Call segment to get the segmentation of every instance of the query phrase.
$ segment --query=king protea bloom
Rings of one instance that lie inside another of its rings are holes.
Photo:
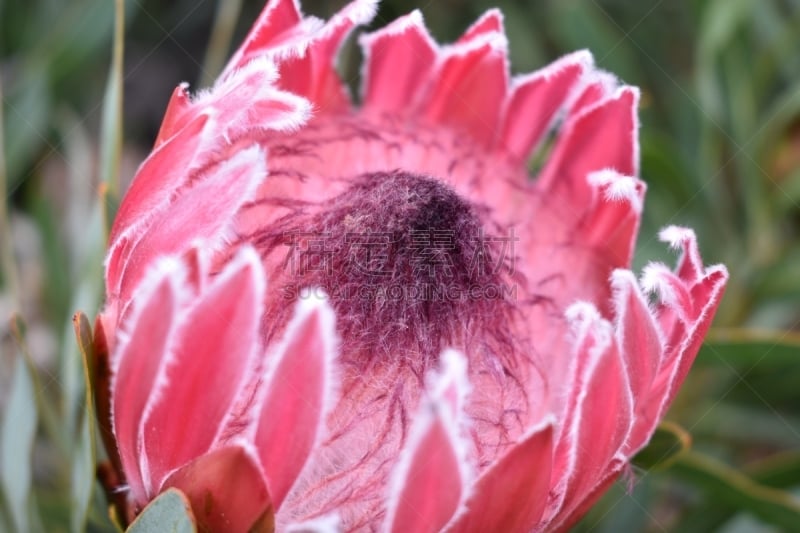
[[[120,487],[131,516],[168,487],[181,488],[206,529],[243,532],[254,526],[304,530],[429,532],[563,530],[575,522],[622,472],[633,455],[646,444],[686,376],[719,303],[728,276],[724,266],[703,266],[691,229],[666,227],[660,237],[682,253],[675,270],[654,262],[638,277],[629,270],[646,190],[638,176],[637,91],[594,67],[589,52],[575,52],[536,72],[510,78],[502,13],[491,9],[450,46],[435,43],[417,10],[359,39],[365,55],[359,104],[354,104],[335,69],[336,55],[350,32],[375,16],[375,0],[355,0],[327,22],[302,15],[296,0],[272,0],[213,87],[190,97],[184,84],[174,91],[152,153],[141,165],[121,205],[112,230],[106,266],[107,304],[99,320],[110,355],[111,395],[109,409]],[[556,139],[540,171],[531,177],[528,162],[554,130]]]

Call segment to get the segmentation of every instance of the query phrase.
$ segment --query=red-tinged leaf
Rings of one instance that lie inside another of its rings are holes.
[[[266,477],[275,509],[279,509],[285,498],[308,459],[323,430],[327,410],[332,406],[333,372],[333,360],[336,354],[333,312],[324,301],[301,300],[295,319],[288,327],[283,348],[275,356],[274,369],[265,391],[255,442]]]
[[[479,533],[487,531],[530,531],[540,519],[547,501],[551,475],[553,447],[553,421],[548,419],[545,423],[533,429],[482,474],[475,484],[470,498],[467,503],[467,510],[448,531],[454,533]]]
[[[77,344],[83,358],[86,384],[89,395],[87,399],[91,401],[93,390],[96,385],[94,367],[94,346],[91,325],[86,315],[82,312],[78,311],[73,316],[73,328],[75,335]]]
[[[420,12],[416,10],[411,13],[394,21],[387,26],[362,38],[360,42],[364,51],[365,63],[363,86],[364,106],[367,110],[372,110],[402,113],[407,112],[427,82],[434,65],[438,48],[426,29]]]
[[[73,315],[73,326],[81,356],[85,391],[85,404],[81,414],[82,418],[76,425],[79,429],[77,446],[73,449],[72,464],[73,471],[72,480],[72,527],[74,531],[85,530],[88,509],[95,483],[96,443],[94,400],[94,390],[96,386],[94,366],[93,341],[91,326],[87,317],[82,312],[78,312]]]
[[[95,320],[94,335],[92,342],[92,348],[93,360],[91,366],[93,374],[92,380],[98,431],[113,468],[118,476],[122,476],[122,465],[112,427],[112,410],[111,387],[112,373],[109,347],[104,325],[100,314]]]
[[[232,445],[214,451],[200,457],[173,473],[165,480],[163,489],[174,487],[184,492],[191,503],[192,510],[202,531],[237,533],[247,533],[258,522],[262,531],[267,530],[272,516],[270,497],[256,458],[242,446]]]
[[[262,301],[265,284],[260,259],[252,248],[244,248],[212,283],[206,292],[198,297],[176,331],[169,351],[143,416],[140,429],[149,466],[151,486],[157,488],[168,473],[207,452],[217,436],[253,361],[253,355],[259,351],[258,327],[262,311]]]
[[[578,52],[567,56],[540,70],[514,81],[512,90],[503,114],[503,120],[499,136],[496,142],[498,148],[504,151],[517,161],[524,162],[529,156],[531,152],[541,141],[559,111],[587,68],[591,65],[591,55],[586,52]]]

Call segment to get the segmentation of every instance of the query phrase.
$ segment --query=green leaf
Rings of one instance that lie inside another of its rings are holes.
[[[19,352],[16,358],[10,393],[2,424],[0,440],[0,479],[11,519],[17,531],[30,531],[30,518],[29,513],[32,482],[32,466],[31,457],[37,424],[36,400],[33,379],[27,364]]]
[[[716,388],[719,394],[726,394],[726,400],[732,403],[746,404],[768,412],[776,412],[789,419],[795,411],[797,384],[800,378],[800,335],[789,331],[776,331],[739,328],[711,330],[697,358],[697,372],[702,370],[709,374],[709,388]]]
[[[104,98],[103,109],[101,138],[100,177],[112,197],[119,195],[119,175],[123,133],[122,115],[123,95],[123,62],[124,40],[124,18],[125,12],[123,0],[115,0],[115,12],[114,35],[112,62]]]
[[[71,531],[78,533],[85,531],[88,513],[95,484],[95,464],[93,416],[85,416],[79,428],[77,442],[73,451],[71,471],[70,518]]]
[[[160,533],[167,531],[174,533],[196,533],[197,529],[195,519],[187,498],[179,489],[171,488],[160,495],[147,506],[131,525],[128,529],[128,533]]]
[[[669,421],[664,421],[657,428],[650,441],[645,448],[638,452],[632,461],[636,466],[649,471],[656,471],[666,469],[676,460],[691,447],[691,436],[683,428]]]
[[[50,441],[55,445],[62,456],[67,456],[70,444],[61,431],[59,416],[56,407],[47,395],[36,371],[36,367],[31,357],[25,338],[25,323],[19,315],[15,314],[10,321],[10,330],[22,360],[26,365],[32,384],[35,409],[41,422],[42,427]]]
[[[698,365],[718,365],[722,363],[727,363],[736,368],[748,368],[766,361],[773,363],[779,362],[795,365],[800,362],[800,334],[787,331],[776,331],[741,328],[733,328],[721,329],[717,328],[710,330],[705,342],[701,348],[697,360]]]
[[[598,65],[609,70],[629,82],[635,83],[643,76],[637,67],[637,61],[634,53],[638,45],[635,41],[629,40],[625,31],[606,9],[596,2],[551,2],[549,15],[553,32],[564,49],[590,49],[595,56]]]
[[[765,486],[758,483],[743,473],[711,457],[694,452],[689,452],[676,460],[671,471],[704,492],[709,503],[706,507],[713,508],[721,506],[728,506],[740,511],[747,511],[758,517],[763,521],[780,527],[787,531],[794,531],[800,522],[800,503],[790,493]]]
[[[708,5],[703,16],[702,27],[698,33],[699,39],[698,48],[701,54],[709,57],[724,49],[743,22],[747,21],[751,10],[755,4],[752,0],[712,0]]]
[[[771,449],[797,446],[798,436],[795,428],[800,426],[800,419],[795,415],[779,413],[768,408],[758,397],[754,397],[752,391],[747,390],[756,406],[740,405],[732,402],[704,401],[696,401],[692,403],[694,420],[688,417],[682,417],[684,423],[692,426],[692,433],[698,441],[711,441],[724,442],[730,445],[753,446],[767,446]],[[707,394],[710,399],[724,394],[724,391]],[[734,389],[729,389],[733,395]]]
[[[48,127],[48,120],[51,112],[52,102],[47,89],[47,72],[40,68],[23,74],[17,86],[6,91],[4,104],[8,102],[4,119],[4,128],[7,134],[6,144],[7,186],[12,189],[16,188],[25,176],[24,171],[42,144]],[[7,133],[14,131],[13,136]]]
[[[2,79],[0,77],[0,192],[4,193],[0,204],[0,265],[3,287],[4,291],[9,294],[13,305],[18,306],[18,278],[16,262],[14,258],[14,249],[11,239],[12,235],[8,210],[9,208],[10,193],[8,192],[5,155],[4,124]]]
[[[777,488],[791,488],[796,486],[800,486],[800,451],[794,450],[777,453],[756,462],[747,465],[745,472],[756,481],[765,485]]]
[[[218,2],[217,9],[202,69],[202,76],[199,86],[204,87],[211,86],[222,70],[230,54],[230,45],[242,7],[242,0],[229,0]]]

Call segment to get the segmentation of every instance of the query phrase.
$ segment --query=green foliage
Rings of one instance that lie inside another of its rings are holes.
[[[37,423],[36,401],[30,369],[22,357],[18,356],[15,363],[11,389],[2,424],[0,436],[0,479],[6,502],[12,522],[17,531],[29,531],[31,522],[30,516],[32,479],[32,464],[31,457]]]
[[[177,489],[171,488],[152,501],[129,527],[129,533],[159,533],[165,531],[177,533],[195,533],[197,529],[188,499]]]
[[[437,39],[451,41],[491,4],[505,11],[514,73],[526,72],[576,48],[590,48],[599,65],[642,89],[642,175],[650,187],[635,262],[675,260],[654,237],[667,224],[689,225],[697,230],[705,260],[728,265],[732,281],[711,333],[684,388],[650,445],[637,456],[627,487],[617,484],[575,530],[582,531],[731,531],[743,524],[792,530],[799,522],[797,493],[800,486],[800,416],[796,401],[800,376],[800,54],[800,0],[694,0],[690,2],[603,0],[439,0],[418,3]],[[93,476],[96,457],[91,397],[85,393],[89,322],[78,316],[79,347],[73,339],[72,313],[80,308],[92,318],[101,302],[104,237],[129,170],[121,170],[127,152],[137,162],[149,148],[172,88],[181,81],[210,80],[262,6],[260,2],[178,2],[87,0],[0,1],[0,186],[6,193],[0,220],[2,297],[47,344],[24,338],[21,318],[3,330],[0,393],[0,531],[115,531]],[[143,531],[168,516],[179,530],[195,530],[183,497],[171,491],[154,502],[133,527]],[[384,0],[376,26],[411,9],[407,0]],[[344,1],[304,0],[305,11],[327,17]],[[29,225],[42,246],[15,241],[17,262],[10,238]],[[348,59],[342,68],[357,74],[358,62]],[[127,23],[123,56],[122,23]]]

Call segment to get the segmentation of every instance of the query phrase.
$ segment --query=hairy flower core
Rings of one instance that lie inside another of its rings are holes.
[[[268,231],[267,251],[283,251],[280,297],[273,302],[272,314],[288,318],[289,302],[303,296],[303,290],[325,290],[336,310],[340,334],[347,346],[341,352],[360,361],[405,358],[416,371],[424,372],[446,347],[468,348],[475,347],[470,341],[481,338],[479,349],[495,352],[508,352],[509,338],[505,325],[513,308],[514,287],[505,281],[513,270],[513,259],[502,246],[506,241],[485,233],[480,211],[439,179],[398,170],[368,173],[349,180],[343,192],[282,221]]]

